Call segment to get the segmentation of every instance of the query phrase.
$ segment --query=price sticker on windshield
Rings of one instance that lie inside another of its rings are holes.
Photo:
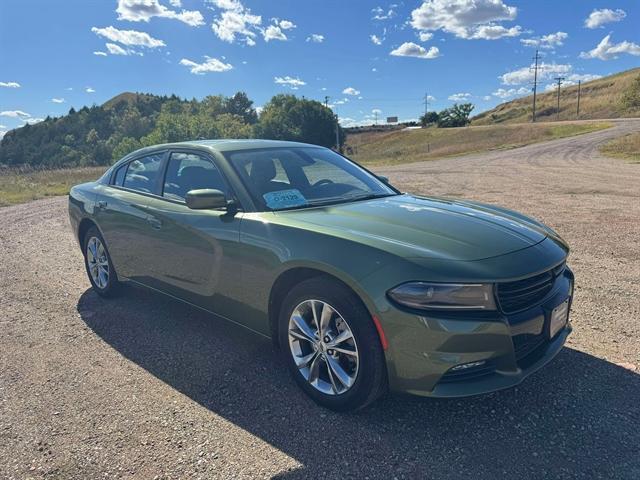
[[[268,207],[272,209],[283,209],[307,205],[307,200],[298,189],[290,189],[286,190],[265,193],[263,197]]]

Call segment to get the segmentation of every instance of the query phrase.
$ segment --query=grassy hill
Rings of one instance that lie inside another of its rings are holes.
[[[623,72],[584,83],[581,86],[580,111],[580,119],[601,119],[640,116],[640,67]],[[492,109],[478,115],[471,120],[474,125],[485,125],[501,123],[521,123],[530,121],[532,112],[532,95],[503,103]],[[560,103],[560,120],[576,120],[578,85],[561,88]],[[537,121],[543,121],[556,120],[557,92],[555,91],[537,94]]]
[[[538,142],[590,132],[610,127],[611,122],[582,121],[580,122],[555,122],[528,124],[474,126],[455,128],[427,128],[411,130],[386,132],[370,132],[347,135],[347,155],[364,165],[390,165],[427,160],[490,150],[514,148]]]

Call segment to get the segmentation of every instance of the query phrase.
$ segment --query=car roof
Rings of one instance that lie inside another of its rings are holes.
[[[174,148],[187,148],[191,147],[201,149],[206,149],[222,152],[269,148],[283,148],[300,147],[325,148],[320,146],[298,142],[258,139],[216,139],[206,140],[199,140],[160,144],[145,147],[132,152],[119,160],[108,169],[107,173],[134,158],[147,154],[151,154],[156,151]]]
[[[315,145],[297,142],[275,140],[253,139],[214,139],[210,140],[197,140],[161,145],[164,147],[207,147],[221,152],[252,149],[271,148],[311,147],[323,148]],[[161,147],[159,145],[153,147]]]

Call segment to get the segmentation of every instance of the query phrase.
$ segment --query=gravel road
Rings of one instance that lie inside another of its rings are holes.
[[[640,478],[640,179],[640,166],[600,157],[596,145],[619,134],[640,129],[640,121],[620,121],[612,129],[513,150],[379,169],[405,191],[468,198],[508,206],[543,220],[562,234],[573,247],[570,263],[577,276],[573,337],[555,361],[516,389],[469,399],[451,401],[390,396],[362,413],[339,415],[318,408],[292,384],[269,342],[221,320],[158,295],[130,287],[118,300],[104,301],[89,290],[80,252],[71,234],[66,213],[66,198],[55,198],[0,209],[0,478],[444,478]]]

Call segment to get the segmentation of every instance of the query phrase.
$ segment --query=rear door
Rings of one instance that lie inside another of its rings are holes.
[[[144,283],[149,283],[149,279],[154,276],[154,265],[157,260],[154,250],[156,232],[150,212],[157,200],[153,197],[159,192],[163,163],[167,155],[165,150],[136,158],[120,167],[115,173],[109,184],[102,187],[96,200],[96,219],[104,237],[116,271],[120,275]]]
[[[188,208],[185,202],[186,192],[195,189],[215,189],[223,191],[228,198],[235,198],[234,193],[212,157],[202,152],[185,150],[171,152],[167,162],[160,199],[153,206],[149,213],[156,229],[154,235],[157,252],[155,287],[225,316],[233,317],[240,290],[240,269],[238,265],[240,223],[243,215],[241,211],[211,210],[193,210]]]

